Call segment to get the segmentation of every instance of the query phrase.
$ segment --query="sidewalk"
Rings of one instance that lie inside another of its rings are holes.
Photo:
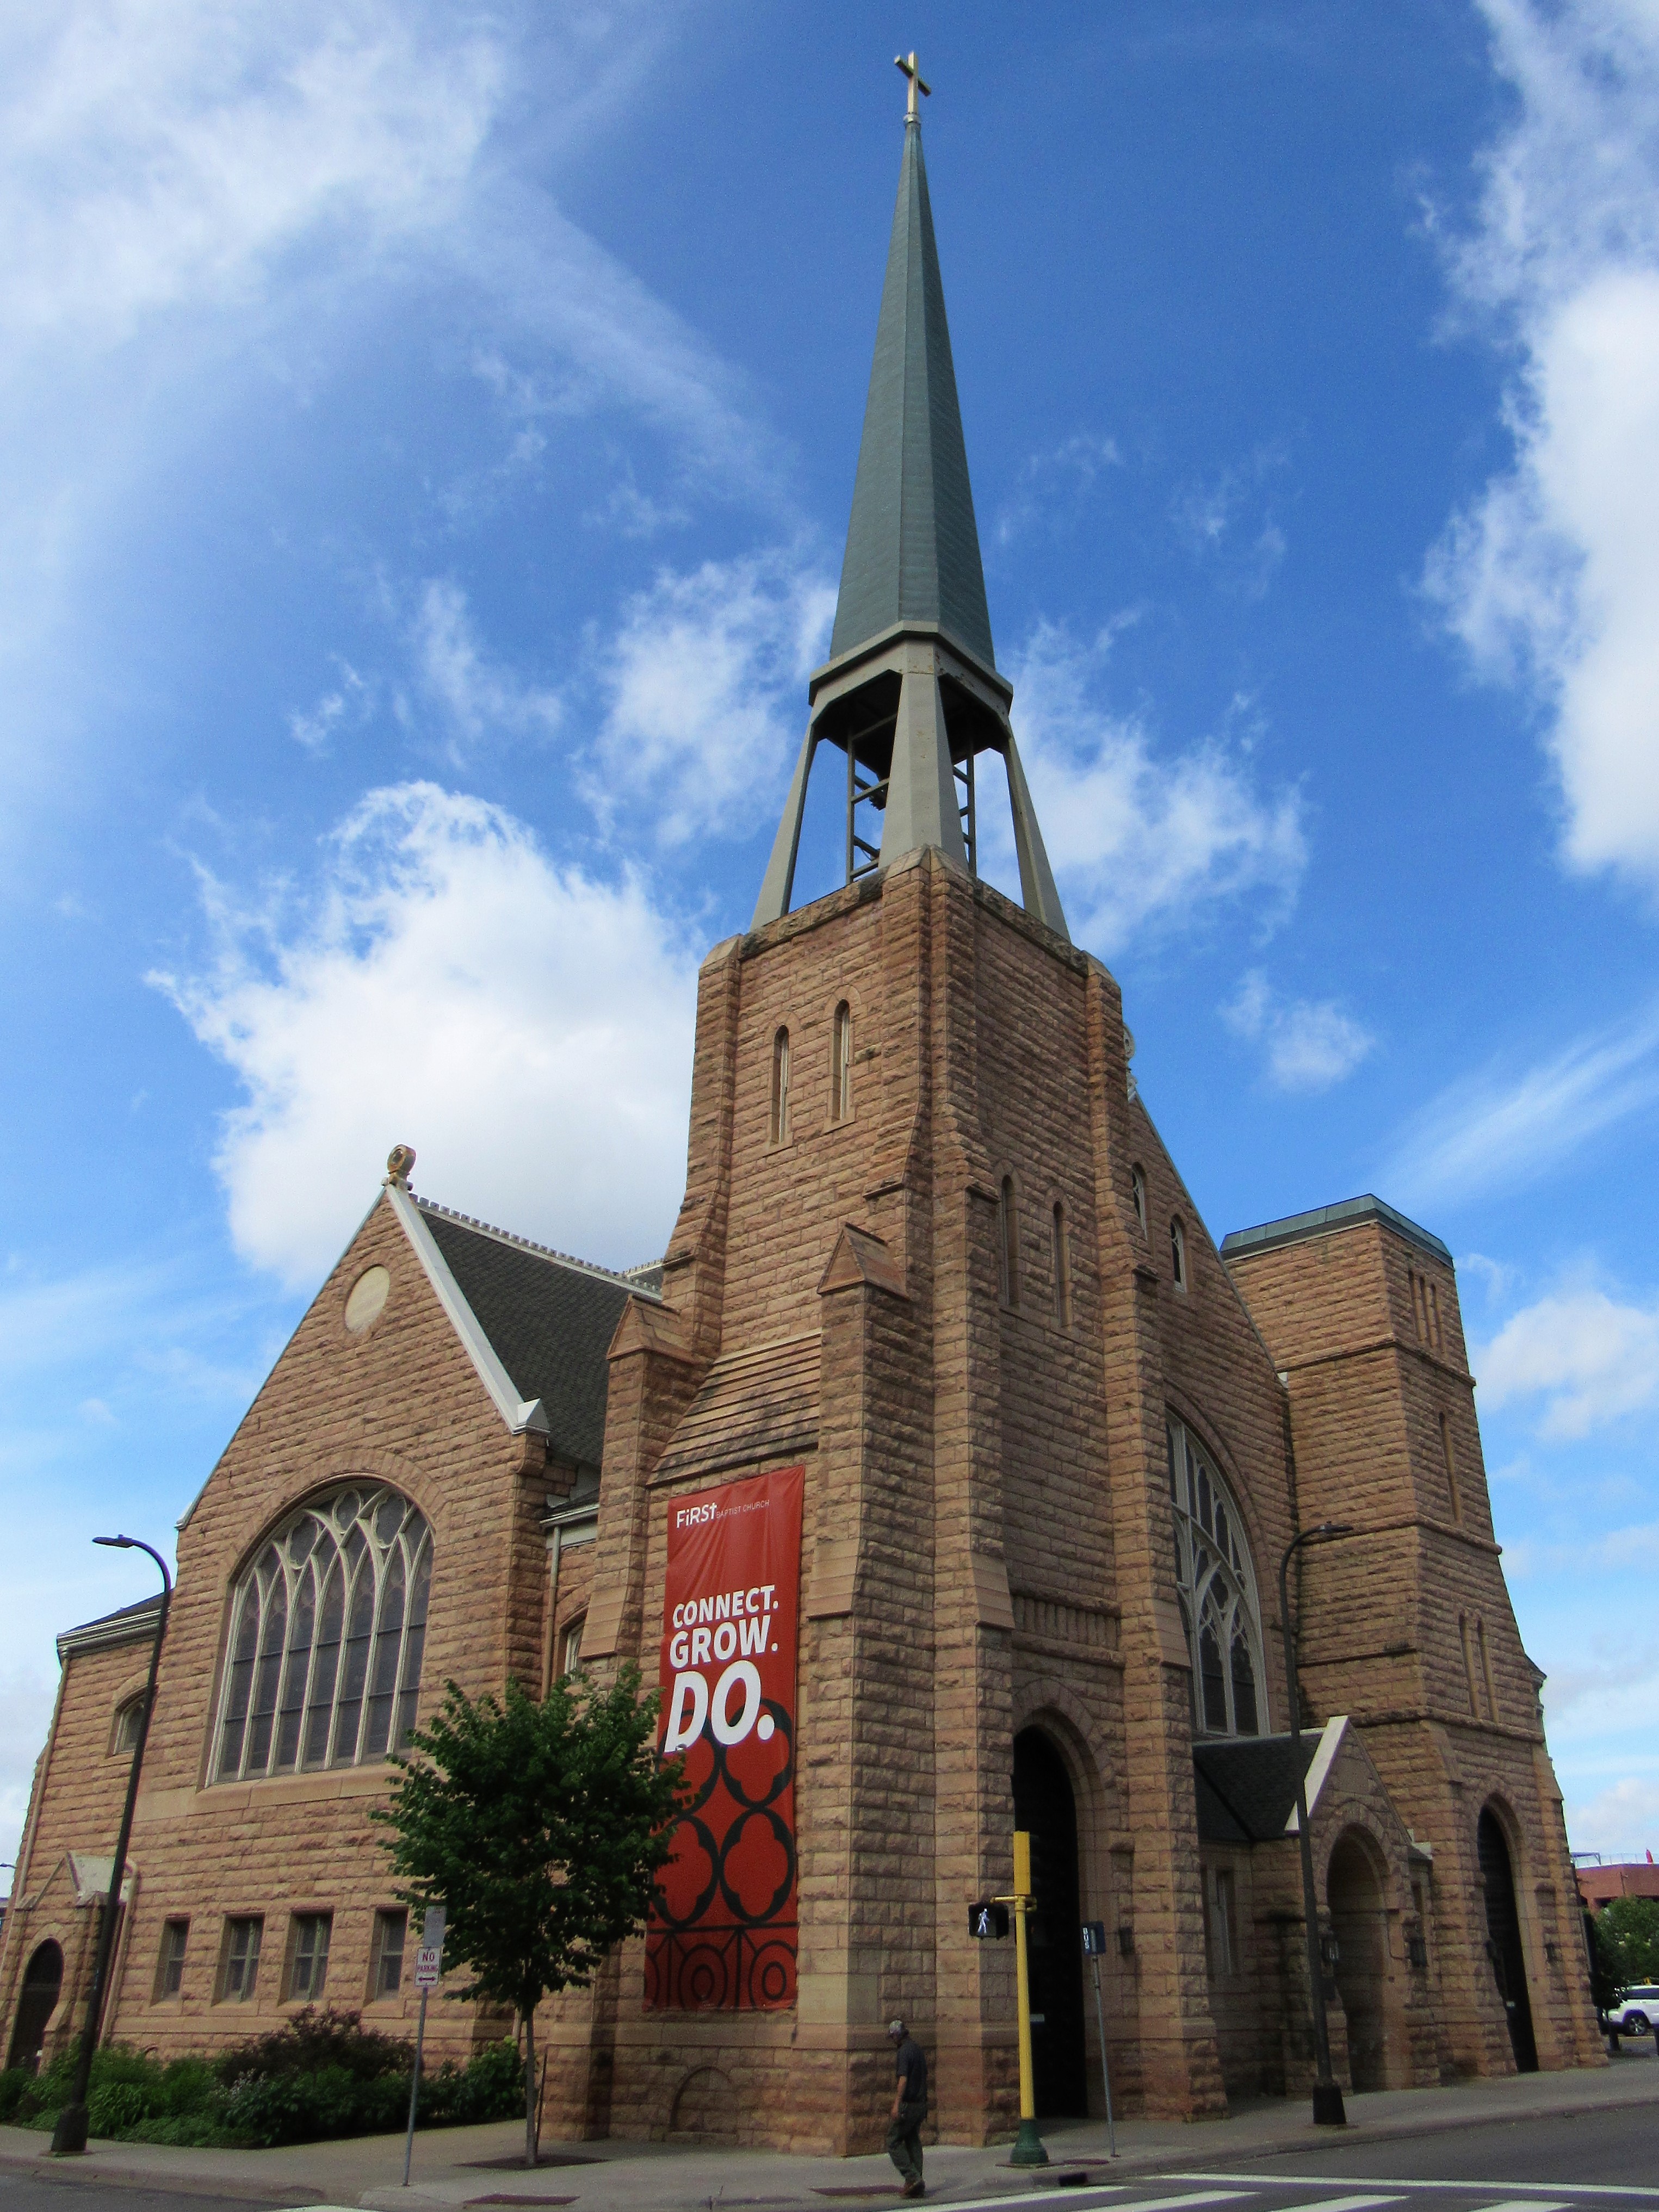
[[[611,2142],[547,2145],[544,2164],[532,2174],[511,2163],[523,2140],[517,2123],[427,2132],[416,2136],[411,2188],[401,2188],[402,2137],[382,2136],[267,2151],[184,2150],[126,2143],[97,2143],[84,2161],[54,2166],[54,2178],[163,2188],[179,2197],[226,2197],[268,2206],[362,2208],[380,2212],[438,2205],[580,2205],[581,2212],[724,2212],[761,2207],[853,2212],[898,2202],[895,2173],[884,2154],[842,2160],[729,2148]],[[1242,2108],[1225,2122],[1199,2125],[1128,2120],[1118,2127],[1118,2160],[1109,2160],[1104,2123],[1068,2122],[1044,2125],[1051,2166],[1017,2172],[1006,2165],[1007,2148],[929,2148],[926,2156],[930,2203],[1039,2191],[1081,2167],[1097,2180],[1305,2154],[1334,2139],[1310,2124],[1305,2102],[1273,2100]],[[1605,2069],[1468,2082],[1441,2089],[1376,2093],[1348,2098],[1347,2144],[1514,2119],[1651,2104],[1659,2118],[1659,2064],[1651,2042],[1624,2051]],[[0,2127],[0,2170],[36,2167],[46,2147],[39,2134]]]

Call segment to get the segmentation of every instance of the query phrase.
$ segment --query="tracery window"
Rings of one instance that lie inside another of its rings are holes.
[[[404,1745],[416,1719],[432,1564],[431,1534],[422,1514],[398,1492],[381,1486],[349,1485],[301,1509],[277,1528],[244,1574],[234,1595],[230,1644],[216,1746],[214,1779],[234,1779],[374,1760]]]
[[[1242,1516],[1219,1474],[1182,1422],[1170,1421],[1168,1434],[1177,1565],[1177,1594],[1189,1652],[1193,1654],[1194,1722],[1199,1733],[1253,1736],[1263,1733],[1267,1715],[1259,1604]]]

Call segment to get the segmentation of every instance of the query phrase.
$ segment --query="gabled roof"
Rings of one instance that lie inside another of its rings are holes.
[[[918,119],[908,119],[830,654],[833,659],[905,621],[933,623],[993,670],[993,642]]]
[[[1288,1735],[1200,1740],[1194,1744],[1199,1832],[1202,1841],[1255,1844],[1296,1833],[1297,1739]],[[1304,1730],[1298,1741],[1310,1815],[1347,1722],[1340,1716],[1329,1721],[1322,1730]]]
[[[659,1269],[646,1266],[622,1274],[552,1250],[416,1196],[394,1180],[385,1193],[496,1407],[514,1434],[531,1429],[546,1435],[550,1452],[564,1461],[597,1468],[601,1459],[608,1382],[608,1350],[622,1313],[633,1296],[657,1302]]]
[[[56,1640],[60,1665],[68,1654],[136,1642],[149,1642],[153,1638],[155,1620],[161,1602],[160,1591],[132,1604],[63,1632]]]
[[[419,1208],[463,1295],[525,1400],[539,1400],[547,1418],[550,1447],[562,1458],[597,1468],[602,1454],[608,1377],[607,1352],[622,1313],[636,1286],[605,1270],[513,1239],[422,1200]]]

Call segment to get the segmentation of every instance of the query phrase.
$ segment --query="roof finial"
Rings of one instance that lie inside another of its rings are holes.
[[[895,64],[908,79],[907,120],[919,120],[918,92],[931,97],[931,87],[920,77],[917,53],[914,50],[907,56],[895,57]]]
[[[386,1185],[407,1190],[409,1176],[416,1162],[416,1153],[413,1148],[405,1144],[399,1143],[393,1147],[387,1159],[387,1172],[384,1181]]]

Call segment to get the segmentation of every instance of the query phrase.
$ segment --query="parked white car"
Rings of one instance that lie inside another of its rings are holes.
[[[1624,2033],[1638,2036],[1648,2034],[1659,2021],[1659,1985],[1645,1984],[1627,1989],[1620,2001],[1607,2015],[1609,2025]]]

